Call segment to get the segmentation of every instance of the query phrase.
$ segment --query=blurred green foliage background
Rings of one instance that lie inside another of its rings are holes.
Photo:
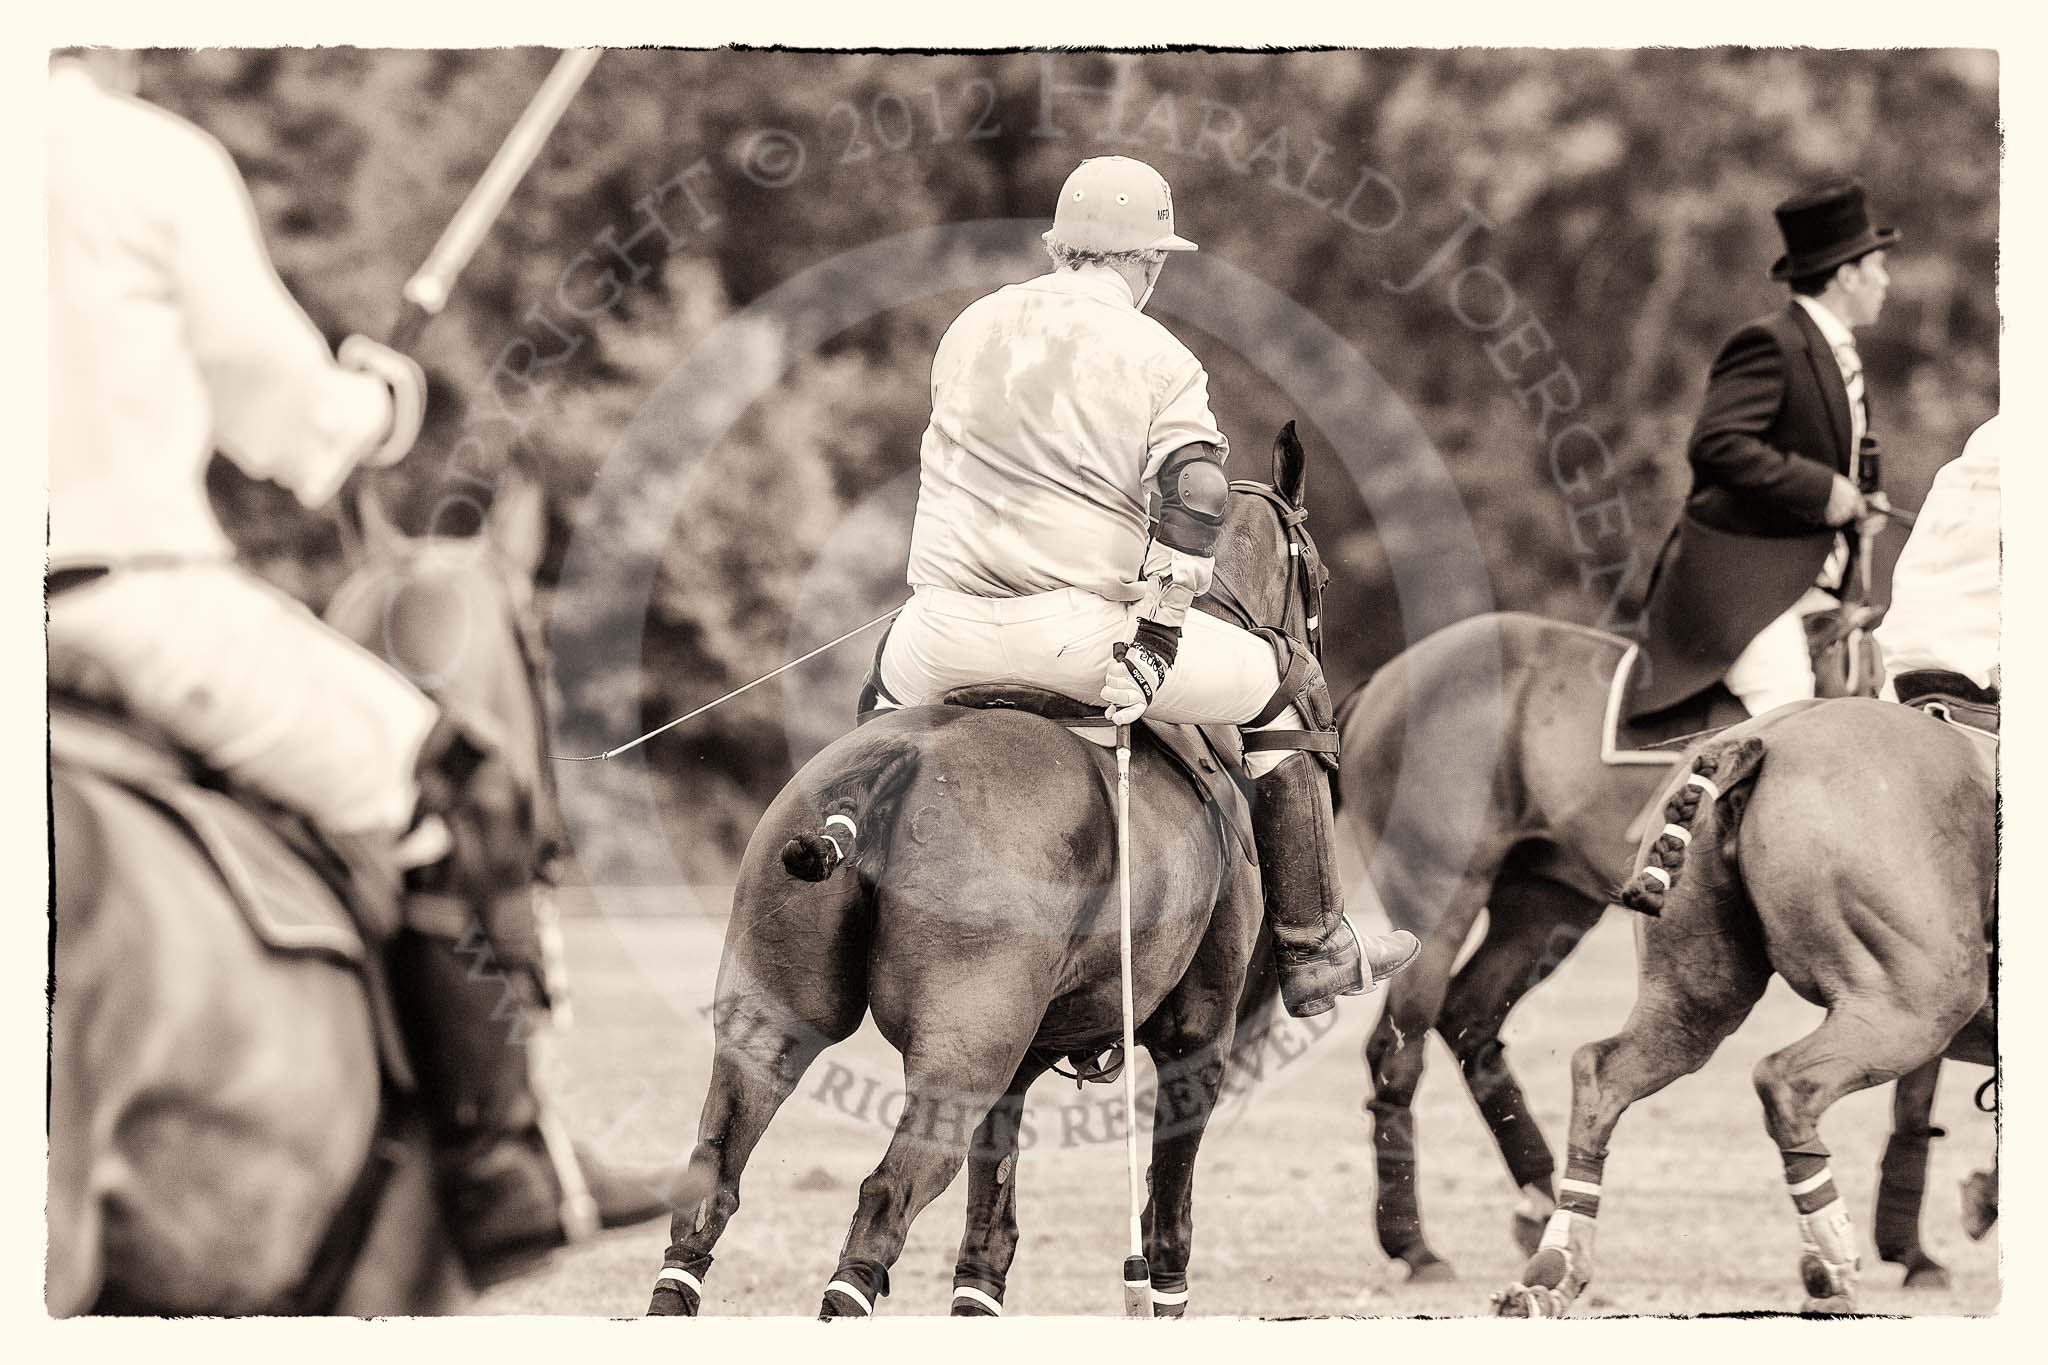
[[[1885,316],[1862,339],[1890,496],[1908,508],[1997,403],[1998,92],[1996,55],[1978,51],[1465,51],[953,55],[623,51],[604,57],[418,351],[434,378],[434,411],[422,446],[381,484],[391,508],[419,530],[457,467],[492,480],[515,454],[544,481],[551,527],[542,580],[566,734],[616,744],[766,670],[899,600],[932,348],[972,291],[900,307],[797,355],[774,327],[722,333],[710,372],[771,385],[703,461],[645,472],[648,507],[679,496],[683,512],[608,523],[619,553],[659,559],[650,601],[556,585],[588,492],[650,396],[700,342],[783,281],[844,251],[932,224],[1048,216],[1057,185],[1080,157],[1119,150],[1152,162],[1173,183],[1180,230],[1286,294],[1351,343],[1413,414],[1453,476],[1480,536],[1497,604],[1590,623],[1623,621],[1687,484],[1683,450],[1713,352],[1734,326],[1785,301],[1764,273],[1779,251],[1770,205],[1826,174],[1861,174],[1877,220],[1904,230]],[[423,53],[326,50],[151,52],[141,93],[218,135],[246,173],[279,271],[330,337],[388,327],[400,290],[548,69],[554,53],[516,49]],[[648,876],[654,842],[690,874],[717,879],[792,766],[844,726],[874,643],[868,636],[649,745],[663,829],[628,828],[577,853],[590,877]],[[1332,461],[1312,480],[1313,525],[1337,577],[1328,603],[1331,683],[1342,693],[1406,643],[1379,530]],[[317,606],[339,579],[338,545],[328,522],[216,461],[213,492],[253,564]],[[1236,476],[1264,477],[1271,433],[1293,413],[1275,386],[1222,339],[1176,328],[1208,365]],[[1561,366],[1579,395],[1575,412],[1615,454],[1613,471],[1561,488],[1530,385]],[[644,632],[639,668],[582,669],[580,641],[630,625]],[[1487,220],[1430,286],[1396,293],[1475,212]],[[1443,282],[1469,266],[1488,267],[1455,299]],[[1175,327],[1170,267],[1153,312]],[[651,194],[664,228],[642,230]]]

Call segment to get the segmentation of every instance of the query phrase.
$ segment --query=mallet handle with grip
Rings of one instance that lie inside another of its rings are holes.
[[[390,349],[411,355],[430,320],[444,308],[457,278],[474,254],[600,56],[602,48],[565,50],[515,123],[422,264],[402,288],[400,311],[385,339]],[[347,513],[336,513],[345,546],[354,546],[359,528],[368,525],[369,471],[359,468],[348,476],[349,500],[356,508],[356,528],[350,527]]]
[[[427,322],[444,308],[455,283],[533,162],[603,51],[593,48],[564,51],[508,134],[423,263],[402,288],[402,312],[387,343],[404,352],[417,342]]]
[[[1117,861],[1120,908],[1120,959],[1123,1060],[1123,1081],[1129,1189],[1129,1224],[1130,1252],[1124,1262],[1122,1275],[1126,1316],[1136,1318],[1151,1317],[1149,1271],[1143,1248],[1142,1215],[1144,1201],[1139,1163],[1135,1081],[1135,1016],[1133,994],[1133,941],[1129,841],[1129,778],[1131,753],[1129,724],[1117,726]]]

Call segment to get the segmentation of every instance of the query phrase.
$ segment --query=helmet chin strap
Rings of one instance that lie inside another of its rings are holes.
[[[1157,282],[1163,271],[1164,260],[1148,265],[1146,284],[1135,305],[1137,311],[1143,312],[1154,291]]]

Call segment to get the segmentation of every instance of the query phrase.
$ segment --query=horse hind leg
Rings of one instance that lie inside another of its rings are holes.
[[[1493,1299],[1497,1314],[1512,1317],[1562,1316],[1591,1281],[1604,1166],[1613,1129],[1630,1105],[1700,1068],[1749,1014],[1768,980],[1768,967],[1753,933],[1702,934],[1669,918],[1639,924],[1639,998],[1619,1034],[1580,1047],[1572,1057],[1572,1103],[1566,1173],[1559,1186],[1560,1199],[1518,1281]]]
[[[1882,1158],[1874,1218],[1874,1233],[1879,1256],[1884,1261],[1904,1267],[1904,1287],[1943,1290],[1950,1288],[1950,1273],[1921,1246],[1920,1228],[1931,1139],[1945,1134],[1930,1123],[1942,1064],[1937,1057],[1897,1080],[1893,1103],[1893,1128]]]
[[[714,1012],[716,1054],[696,1144],[682,1180],[683,1188],[672,1192],[671,1238],[647,1310],[649,1316],[697,1316],[714,1246],[739,1205],[739,1183],[747,1162],[770,1122],[823,1049],[851,1034],[861,1015],[854,1009],[820,1010],[807,1017],[795,1015],[769,995],[727,990]]]
[[[1002,1098],[992,1107],[975,1132],[968,1158],[969,1186],[965,1229],[956,1262],[951,1317],[1000,1317],[1009,1272],[1020,1240],[1016,1216],[1016,1177],[1025,1099],[1030,1086],[1046,1069],[1044,1063],[1027,1054]]]
[[[821,1298],[820,1319],[872,1316],[889,1290],[889,1270],[901,1253],[911,1222],[957,1175],[968,1154],[971,1137],[1017,1073],[1027,1047],[1036,1018],[989,1019],[985,1002],[977,1009],[972,1001],[926,1001],[922,1007],[928,1019],[953,1021],[958,1031],[947,1037],[939,1027],[912,1044],[905,1057],[906,1098],[904,1110],[882,1161],[861,1185],[859,1201],[834,1272]]]
[[[1858,1260],[1851,1221],[1836,1188],[1828,1162],[1829,1152],[1816,1131],[1819,1119],[1839,1098],[1914,1070],[1941,1049],[1944,1037],[1913,1011],[1863,1000],[1831,1008],[1813,1033],[1761,1061],[1753,1073],[1767,1130],[1778,1145],[1802,1237],[1800,1272],[1807,1296],[1802,1312],[1831,1313],[1854,1311],[1858,1285]]]

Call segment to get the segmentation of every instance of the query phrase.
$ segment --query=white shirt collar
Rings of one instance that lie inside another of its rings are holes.
[[[1795,302],[1802,306],[1811,317],[1831,347],[1838,349],[1845,347],[1855,351],[1856,343],[1852,331],[1838,316],[1812,296],[1804,295],[1794,295]]]
[[[1059,266],[1031,283],[1035,287],[1090,296],[1134,308],[1137,301],[1128,283],[1120,273],[1106,265],[1086,264],[1074,269]]]

